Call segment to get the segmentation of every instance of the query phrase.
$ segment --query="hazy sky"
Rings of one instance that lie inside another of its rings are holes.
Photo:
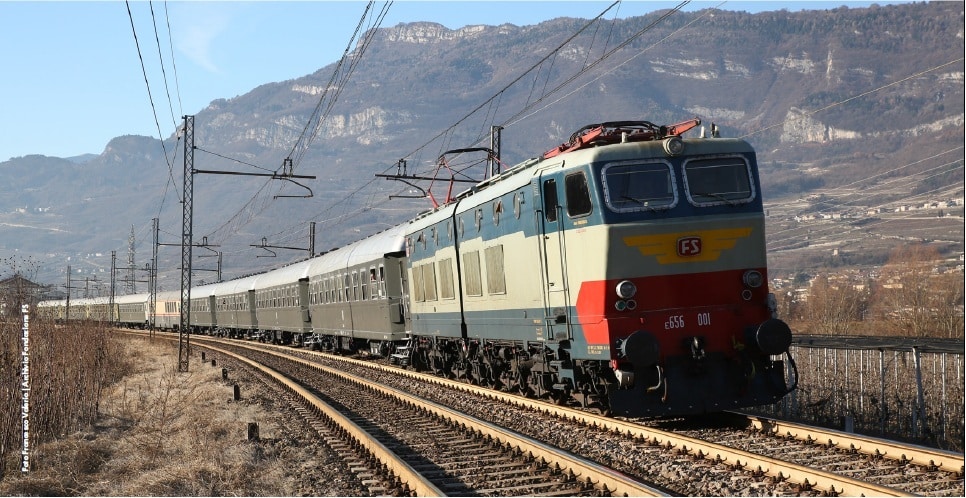
[[[0,1],[0,114],[4,122],[0,140],[0,161],[31,154],[66,157],[89,153],[100,154],[112,137],[133,134],[168,138],[184,114],[196,114],[215,99],[239,96],[262,84],[302,77],[340,59],[367,3],[362,1],[214,1],[140,1]],[[434,21],[453,29],[472,24],[502,24],[529,25],[557,17],[595,18],[613,2],[581,1],[489,2],[396,0],[391,5],[382,27],[417,21]],[[691,10],[714,7],[750,11],[823,9],[841,6],[863,7],[875,2],[833,1],[790,2],[762,1],[723,2],[695,1],[685,8]],[[680,2],[626,0],[606,13],[604,19],[624,18],[673,7]],[[159,131],[149,99],[148,86],[158,115]],[[138,44],[147,76],[147,85],[138,53]],[[161,70],[163,57],[167,86]],[[381,9],[386,2],[378,2],[374,8]]]

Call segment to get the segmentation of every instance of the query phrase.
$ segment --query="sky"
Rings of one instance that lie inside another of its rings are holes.
[[[128,134],[169,138],[184,114],[196,114],[216,99],[240,96],[260,85],[302,77],[340,59],[367,4],[363,1],[142,1],[0,1],[0,114],[4,122],[0,140],[0,161],[31,154],[62,157],[101,153],[112,138]],[[391,4],[381,27],[419,21],[437,22],[451,29],[478,24],[530,25],[561,16],[591,19],[606,9],[613,1],[433,1],[397,0]],[[718,8],[749,12],[856,7],[895,2],[839,1],[718,1],[693,1],[685,9]],[[633,17],[676,6],[680,2],[626,0],[603,15],[605,19]]]

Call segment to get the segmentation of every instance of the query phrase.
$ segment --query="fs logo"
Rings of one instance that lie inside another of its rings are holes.
[[[693,236],[679,238],[677,241],[677,254],[682,257],[695,256],[699,255],[702,250],[702,242],[701,237]]]

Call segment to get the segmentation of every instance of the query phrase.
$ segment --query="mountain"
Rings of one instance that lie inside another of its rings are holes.
[[[239,97],[215,100],[194,115],[193,167],[197,169],[267,174],[282,167],[284,158],[292,156],[295,174],[317,177],[285,182],[266,178],[209,174],[194,174],[194,241],[206,236],[212,250],[196,249],[195,254],[224,252],[225,276],[246,273],[303,257],[304,253],[281,249],[273,259],[258,244],[308,248],[308,222],[317,222],[317,251],[333,248],[385,228],[429,207],[425,200],[387,198],[416,192],[402,184],[373,176],[396,172],[398,159],[405,158],[409,174],[428,174],[442,150],[489,145],[489,125],[502,124],[502,159],[508,165],[559,145],[584,124],[637,118],[668,125],[695,116],[720,127],[722,136],[743,136],[759,150],[765,202],[774,205],[848,185],[872,187],[887,177],[921,175],[918,190],[962,197],[964,116],[964,15],[961,1],[791,12],[669,11],[590,25],[584,19],[560,18],[532,26],[467,26],[453,31],[435,23],[409,23],[375,30],[338,71],[335,62],[301,78],[262,85]],[[138,267],[151,257],[150,219],[161,218],[161,244],[180,242],[184,144],[180,136],[158,139],[127,135],[111,140],[99,155],[78,160],[27,155],[0,164],[0,226],[0,256],[14,253],[38,261],[40,281],[60,282],[68,263],[79,273],[107,275],[111,250],[117,250],[119,266],[126,266],[129,234],[135,226]],[[162,246],[160,253],[167,286],[177,287],[180,251]],[[936,175],[925,156],[953,150],[960,169]],[[911,192],[882,190],[864,201],[869,206],[907,199]],[[320,127],[310,116],[325,116]]]

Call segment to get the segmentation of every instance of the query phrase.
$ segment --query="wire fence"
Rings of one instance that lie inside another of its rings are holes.
[[[964,423],[966,419],[964,404],[964,352],[918,346],[898,348],[852,348],[793,345],[790,351],[797,365],[799,380],[798,389],[785,397],[781,402],[762,408],[763,413],[788,420],[894,439],[960,452],[964,451]],[[789,377],[795,375],[789,365]]]

